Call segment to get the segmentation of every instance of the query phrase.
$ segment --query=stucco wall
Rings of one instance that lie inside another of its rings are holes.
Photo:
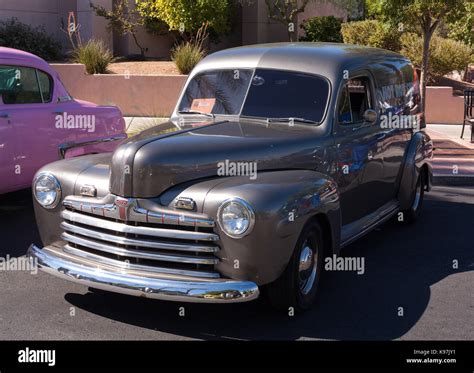
[[[81,33],[81,37],[84,41],[93,38],[102,40],[110,50],[113,50],[113,36],[111,31],[107,29],[107,21],[102,17],[96,16],[94,11],[90,7],[91,0],[76,0],[77,2],[77,18],[78,22],[81,26],[80,33]],[[112,10],[112,0],[92,0],[95,5],[102,6],[108,10]]]
[[[53,68],[58,72],[69,93],[75,98],[93,102],[98,104],[119,106],[124,116],[151,116],[155,117],[169,116],[174,108],[178,97],[187,77],[183,75],[134,75],[128,76],[115,74],[97,75],[86,75],[84,66],[80,64],[52,64]]]
[[[453,91],[452,87],[427,87],[426,100],[426,109],[425,111],[427,123],[457,124],[461,124],[463,120],[464,110],[464,101],[463,97],[457,96],[453,96]]]

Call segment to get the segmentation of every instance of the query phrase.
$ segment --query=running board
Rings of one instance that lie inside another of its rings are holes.
[[[341,230],[341,241],[340,248],[346,246],[361,237],[388,220],[397,213],[399,209],[399,201],[393,200],[384,205],[374,212],[352,223],[343,226]]]

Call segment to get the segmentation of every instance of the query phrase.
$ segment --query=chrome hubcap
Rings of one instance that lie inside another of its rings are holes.
[[[299,284],[301,293],[304,295],[308,294],[313,287],[317,272],[317,251],[313,249],[307,240],[303,245],[300,256],[299,265]]]

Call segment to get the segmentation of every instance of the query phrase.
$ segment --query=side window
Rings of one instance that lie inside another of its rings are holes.
[[[345,125],[351,124],[363,121],[363,114],[368,109],[372,109],[372,97],[369,78],[365,77],[360,77],[347,81],[341,91],[338,106],[338,120],[340,124]]]
[[[53,88],[53,79],[47,74],[42,71],[38,70],[37,69],[38,79],[39,83],[43,100],[44,103],[48,103],[51,102],[52,98]]]
[[[20,77],[21,79],[21,71],[17,68],[13,66],[0,66],[0,94],[2,97],[3,103],[8,104],[15,103],[17,93],[19,92],[21,88]]]
[[[30,104],[47,102],[51,101],[52,95],[52,79],[46,74],[33,68],[17,66],[0,66],[0,93],[4,104]],[[43,89],[43,95],[41,90],[41,89]]]

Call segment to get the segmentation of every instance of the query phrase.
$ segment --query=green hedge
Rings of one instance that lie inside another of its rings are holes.
[[[400,39],[401,33],[395,28],[376,20],[367,20],[363,21],[359,21],[343,23],[341,27],[341,32],[344,43],[369,46],[372,47],[376,47],[395,51],[399,51],[401,47]]]
[[[342,42],[341,28],[342,20],[333,16],[322,16],[320,17],[314,17],[304,21],[301,27],[305,32],[305,36],[299,39],[300,41],[321,42]]]
[[[32,53],[46,60],[51,61],[62,59],[61,46],[59,42],[51,36],[47,34],[43,27],[30,27],[32,26],[20,22],[15,17],[8,20],[0,22],[0,46],[18,49]]]

